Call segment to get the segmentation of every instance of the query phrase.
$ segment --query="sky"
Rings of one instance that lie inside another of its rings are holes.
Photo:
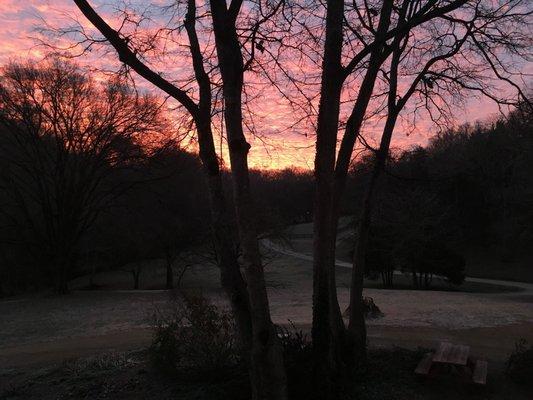
[[[284,99],[263,80],[257,84],[256,93],[258,98],[252,102],[252,108],[257,136],[247,135],[252,147],[249,158],[250,166],[256,168],[275,169],[293,166],[300,168],[309,169],[313,167],[314,151],[314,130],[312,124],[304,122],[293,128],[294,111]],[[48,25],[57,28],[66,28],[73,25],[75,19],[92,33],[92,28],[70,0],[0,0],[0,65],[10,61],[31,58],[38,60],[43,58],[47,50],[38,40],[44,38],[38,29]],[[474,122],[495,118],[498,114],[498,107],[488,100],[472,98],[455,110],[455,123]],[[402,149],[417,145],[425,145],[430,137],[435,134],[436,129],[427,118],[418,120],[415,131],[408,130],[399,124],[393,140],[392,147]],[[120,66],[113,53],[91,52],[76,59],[78,63],[92,67],[96,66],[108,70],[117,70]],[[122,4],[117,0],[109,0],[105,3],[101,0],[94,0],[90,2],[103,14],[112,26],[114,21],[113,7]],[[379,124],[368,125],[363,133],[370,143],[375,144],[379,134]],[[46,40],[54,45],[67,46],[72,42],[70,38],[60,38],[47,36]],[[149,84],[137,76],[140,87],[152,90]],[[222,143],[222,152],[224,159],[228,160],[227,151]],[[182,72],[177,66],[171,73],[178,75]],[[156,21],[159,16],[152,16]],[[164,4],[163,0],[155,1]]]

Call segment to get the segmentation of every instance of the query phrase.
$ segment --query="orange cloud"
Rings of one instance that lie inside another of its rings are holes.
[[[247,89],[256,96],[251,102],[251,111],[248,128],[253,126],[258,136],[249,135],[252,147],[250,158],[250,167],[272,169],[293,166],[312,169],[314,156],[314,139],[313,118],[305,119],[295,125],[295,119],[301,117],[269,82],[258,74],[247,73],[250,85]],[[0,0],[0,63],[5,63],[12,59],[32,57],[38,59],[44,57],[47,49],[37,45],[36,38],[44,39],[37,29],[47,25],[64,28],[70,26],[77,19],[89,33],[96,33],[92,27],[81,15],[73,3],[67,0],[32,0],[28,1],[12,0]],[[418,120],[414,131],[410,131],[399,123],[392,147],[405,148],[417,144],[425,145],[434,128],[429,119]],[[155,67],[165,68],[169,65],[173,66],[170,71],[165,70],[165,74],[171,77],[190,74],[189,63],[181,57],[186,57],[182,44],[177,39],[168,50],[173,58],[173,62],[169,63],[169,58],[161,60],[155,57],[151,61]],[[458,122],[481,120],[497,112],[497,107],[488,101],[470,100],[465,108],[457,110],[456,118]],[[85,54],[78,62],[93,67],[117,70],[120,66],[113,53],[94,52]],[[286,68],[296,74],[313,74],[318,77],[318,71],[314,65],[308,65],[300,60],[285,57],[283,61]],[[381,121],[368,122],[365,128],[365,135],[371,143],[376,143],[380,133]],[[113,3],[94,0],[93,5],[99,9],[110,22],[114,21]],[[305,90],[316,106],[318,83]],[[58,38],[46,38],[60,47],[70,44],[68,37]],[[140,86],[151,90],[150,86],[139,79]],[[229,159],[223,145],[221,151],[225,160]],[[346,91],[345,100],[354,94]],[[163,5],[169,3],[161,0],[156,4]],[[344,113],[348,113],[349,103],[344,108]],[[147,29],[154,28],[149,23]]]

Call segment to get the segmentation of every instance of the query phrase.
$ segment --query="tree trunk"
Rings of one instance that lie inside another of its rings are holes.
[[[333,239],[329,244],[333,251],[333,264],[334,266],[335,244],[336,232],[340,215],[341,199],[343,195],[354,145],[362,125],[371,96],[379,69],[386,57],[387,52],[382,52],[382,46],[378,46],[371,53],[368,66],[355,104],[346,126],[336,162],[333,157],[334,169],[334,176],[331,189],[330,213],[331,217],[330,228]],[[351,318],[348,330],[343,339],[345,347],[343,351],[347,360],[352,364],[359,353],[365,355],[363,349],[366,342],[366,336],[364,316],[364,308],[362,302],[362,292],[363,276],[356,272],[352,275],[352,285],[350,297],[350,314],[358,318]],[[377,31],[376,41],[382,40],[390,24],[390,16],[393,2],[384,2]],[[338,309],[338,302],[336,297],[330,299],[335,303],[329,307],[334,310]],[[330,281],[331,286],[334,282],[334,277]],[[353,353],[356,348],[362,351]],[[328,14],[331,6],[328,2]],[[325,51],[324,63],[327,60]],[[319,143],[317,137],[317,153]],[[361,301],[354,300],[361,297]],[[356,256],[354,251],[354,262]],[[340,76],[345,71],[341,71]],[[334,275],[334,268],[332,274]]]
[[[207,114],[204,119],[196,123],[199,137],[200,156],[208,184],[214,244],[218,258],[217,262],[220,269],[220,276],[221,284],[230,302],[233,314],[237,327],[241,348],[244,353],[249,354],[251,350],[252,336],[252,326],[250,306],[246,284],[241,273],[230,215],[223,188],[219,162],[215,149],[210,123],[210,118]]]
[[[247,285],[241,273],[237,251],[231,227],[227,208],[223,192],[220,174],[216,177],[211,177],[211,192],[213,227],[215,245],[218,256],[221,284],[230,301],[233,314],[237,324],[241,346],[248,357],[251,354],[252,342],[252,323],[251,310],[248,292]]]
[[[61,265],[60,267],[58,284],[57,291],[60,294],[66,294],[69,292],[68,283],[68,274],[67,269],[69,268],[65,265]]]
[[[353,361],[357,364],[366,362],[366,326],[364,312],[363,294],[364,274],[366,267],[366,256],[368,245],[371,218],[373,194],[381,169],[380,161],[377,161],[366,190],[360,221],[358,228],[357,240],[354,251],[351,283],[350,298],[350,318],[348,328],[348,346],[352,353]]]
[[[364,314],[363,290],[365,262],[369,231],[370,219],[369,195],[367,191],[366,199],[363,207],[362,216],[358,230],[357,240],[354,251],[351,283],[350,296],[350,309],[347,342],[347,346],[352,357],[352,361],[355,365],[366,363],[366,326]]]
[[[167,290],[173,289],[174,285],[174,278],[172,265],[172,261],[167,259],[166,268],[166,289],[169,289]]]
[[[240,347],[244,357],[248,359],[251,353],[252,341],[252,324],[250,304],[247,287],[240,270],[237,249],[231,216],[228,208],[221,177],[219,160],[216,153],[211,124],[212,95],[210,78],[203,67],[203,58],[195,27],[196,15],[196,0],[188,0],[188,5],[185,26],[189,37],[194,73],[200,89],[200,100],[198,106],[198,112],[195,116],[199,142],[200,156],[207,179],[209,191],[210,205],[215,248],[218,256],[218,263],[220,270],[221,285],[229,299],[239,335]]]
[[[393,287],[393,280],[394,270],[392,269],[387,269],[387,270],[383,272],[384,287],[388,289],[392,289]]]
[[[375,189],[386,162],[393,132],[397,117],[396,111],[390,108],[373,169],[366,191],[361,212],[360,223],[358,229],[357,241],[354,251],[351,286],[350,297],[350,318],[348,332],[350,347],[353,352],[353,356],[356,363],[366,360],[366,326],[364,314],[363,294],[364,272],[366,268],[366,255],[368,247],[369,234]]]
[[[332,227],[331,210],[331,186],[326,183],[327,179],[317,177],[316,181],[313,244],[313,313],[312,330],[313,352],[313,383],[315,387],[315,395],[317,399],[327,399],[336,397],[337,389],[337,378],[341,364],[341,358],[342,338],[344,327],[337,300],[334,274],[335,260],[335,235]]]
[[[252,321],[252,333],[251,374],[252,392],[254,399],[287,399],[286,379],[283,362],[282,351],[275,328],[271,320],[263,268],[255,224],[256,214],[251,196],[247,158],[250,146],[245,138],[242,126],[242,108],[243,62],[235,26],[235,21],[237,10],[227,9],[225,3],[217,0],[211,2],[215,41],[223,85],[223,94],[225,105],[224,113],[228,139],[237,221],[245,268]]]
[[[94,289],[95,288],[94,277],[95,279],[96,267],[96,256],[94,256],[92,261],[91,264],[91,272],[89,285],[90,289]]]
[[[139,286],[140,276],[140,268],[136,267],[134,267],[131,271],[133,276],[134,284],[133,288],[134,290],[138,290],[140,285]]]
[[[424,276],[424,285],[426,290],[429,290],[431,286],[432,278],[432,274],[430,273],[425,273]]]
[[[57,268],[57,284],[56,289],[57,293],[62,295],[67,294],[69,290],[68,287],[69,272],[70,262],[65,250],[61,249],[57,252],[59,253],[55,260],[55,264],[53,267]]]
[[[313,381],[315,398],[320,399],[336,398],[337,394],[337,377],[340,366],[341,343],[344,327],[336,294],[335,273],[335,255],[336,227],[332,212],[334,172],[341,90],[343,81],[342,76],[341,54],[343,37],[342,22],[344,11],[344,2],[339,0],[328,0],[327,4],[326,33],[322,71],[320,100],[317,127],[315,166],[314,220],[313,231],[313,313],[312,330],[313,352]]]

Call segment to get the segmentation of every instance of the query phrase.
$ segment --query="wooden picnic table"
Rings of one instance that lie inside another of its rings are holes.
[[[444,370],[457,372],[461,375],[467,375],[474,382],[480,384],[486,384],[487,367],[488,365],[485,360],[472,361],[469,357],[470,347],[465,345],[455,345],[449,342],[441,342],[436,352],[432,353],[427,353],[415,369],[415,373],[419,375],[429,375],[431,371]]]
[[[470,347],[465,345],[455,345],[449,342],[440,342],[439,347],[433,356],[432,361],[435,363],[439,363],[455,365],[467,365],[468,358],[470,350]]]

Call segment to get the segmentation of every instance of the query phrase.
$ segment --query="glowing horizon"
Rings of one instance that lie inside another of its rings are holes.
[[[262,86],[260,90],[262,101],[254,103],[253,115],[257,136],[249,134],[248,139],[252,146],[249,158],[250,167],[260,169],[280,169],[288,167],[295,167],[305,169],[312,169],[314,160],[314,130],[311,124],[302,124],[297,128],[291,128],[294,117],[293,110],[282,96],[263,82],[257,82]],[[76,18],[88,30],[94,30],[70,0],[43,1],[33,0],[24,3],[12,0],[1,0],[0,5],[0,35],[3,45],[0,51],[0,63],[4,65],[11,60],[21,60],[31,58],[39,60],[47,54],[44,46],[37,46],[36,37],[42,37],[36,29],[43,26],[44,22],[54,27],[66,27]],[[498,107],[489,100],[472,98],[467,102],[465,107],[456,109],[455,122],[459,124],[467,122],[473,123],[491,118],[498,113]],[[399,124],[391,147],[404,149],[416,145],[425,145],[434,132],[434,128],[430,120],[417,121],[416,130],[407,135],[407,129]],[[121,66],[114,53],[110,52],[106,55],[89,53],[75,59],[80,65],[101,68],[107,70],[118,70]],[[364,133],[369,142],[375,144],[380,130],[380,123],[366,125]],[[91,2],[96,6],[100,6],[99,10],[110,14],[112,2],[103,2],[99,0]],[[68,38],[48,38],[55,47],[68,44]],[[217,147],[227,165],[229,160],[225,143],[220,143]],[[160,95],[158,91],[152,89],[150,84],[137,77],[136,82],[141,87]]]

